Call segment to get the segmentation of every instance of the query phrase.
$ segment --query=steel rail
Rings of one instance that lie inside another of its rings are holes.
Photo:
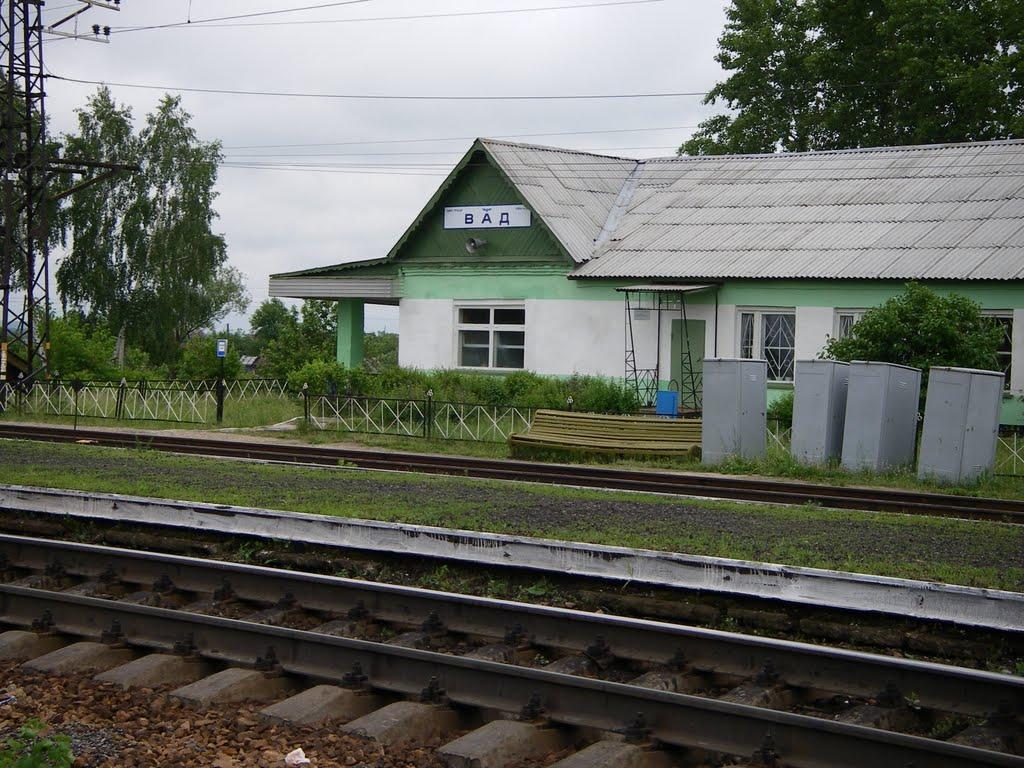
[[[59,541],[0,535],[0,559],[9,566],[40,571],[58,564],[61,572],[94,580],[107,572],[128,583],[148,586],[169,577],[175,588],[187,592],[212,593],[226,580],[234,594],[244,600],[271,605],[289,594],[302,609],[340,614],[357,607],[376,620],[418,626],[433,614],[447,630],[466,635],[502,638],[512,626],[531,645],[585,652],[600,639],[616,658],[660,664],[685,664],[695,669],[752,678],[767,669],[787,686],[869,697],[895,691],[912,692],[923,707],[983,718],[1009,712],[1024,712],[1024,678],[796,642],[644,620],[249,565]]]
[[[55,521],[78,519],[121,525],[227,536],[243,536],[406,558],[457,562],[479,568],[499,568],[625,584],[642,585],[763,600],[829,610],[886,615],[1015,633],[1024,632],[1024,593],[705,556],[322,515],[216,504],[0,484],[0,512],[16,527],[24,515],[43,515]]]
[[[5,623],[28,627],[46,611],[54,630],[73,635],[97,638],[116,621],[120,640],[128,645],[167,651],[185,639],[201,656],[237,664],[250,664],[270,649],[284,672],[318,680],[344,682],[346,673],[358,664],[370,687],[402,694],[417,694],[435,679],[449,702],[459,705],[516,712],[533,699],[539,701],[546,717],[555,723],[609,731],[622,730],[642,712],[651,737],[664,744],[736,755],[751,755],[767,745],[784,764],[800,768],[904,768],[909,764],[938,768],[1023,767],[1024,757],[789,713],[559,673],[248,622],[0,584],[0,616]]]
[[[416,453],[173,436],[144,433],[13,424],[0,424],[0,437],[60,442],[87,442],[114,447],[139,447],[180,453],[292,463],[302,463],[461,476],[466,477],[513,480],[564,485],[789,504],[814,503],[829,507],[988,520],[1024,524],[1024,501],[964,496],[907,490],[826,485],[811,483],[692,473],[631,470],[604,467]]]

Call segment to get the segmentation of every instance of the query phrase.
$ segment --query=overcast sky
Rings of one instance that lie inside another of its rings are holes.
[[[727,0],[625,0],[602,7],[584,7],[611,0],[366,0],[288,13],[206,23],[202,19],[326,4],[319,0],[122,0],[120,12],[92,9],[80,17],[80,32],[96,23],[114,28],[109,45],[63,39],[46,42],[45,61],[51,74],[109,83],[117,100],[131,106],[138,122],[152,109],[164,91],[131,88],[113,83],[295,93],[490,96],[622,94],[706,91],[721,77],[713,58]],[[183,93],[183,103],[202,138],[223,143],[227,163],[220,171],[216,229],[226,235],[231,263],[244,273],[253,309],[266,297],[269,273],[382,256],[389,250],[475,136],[497,137],[639,157],[671,154],[697,123],[713,111],[694,97],[591,100],[444,101],[327,99],[302,97]],[[74,111],[97,86],[49,79],[47,107],[54,133],[74,129]],[[397,308],[367,306],[367,330],[397,329]],[[388,17],[544,8],[563,9],[399,20]],[[50,0],[45,18],[51,22],[78,6],[73,0]],[[132,31],[131,27],[182,23],[192,18],[189,26]],[[232,326],[246,324],[243,316],[232,316]],[[238,167],[266,163],[276,168]]]

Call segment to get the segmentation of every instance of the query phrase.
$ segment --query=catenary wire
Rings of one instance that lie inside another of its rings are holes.
[[[157,29],[209,29],[275,27],[286,26],[361,23],[426,20],[452,18],[549,12],[662,3],[666,0],[606,0],[602,2],[594,2],[572,5],[557,5],[510,9],[498,9],[479,11],[466,11],[420,14],[397,16],[359,17],[335,19],[225,23],[200,23],[195,21],[157,27]],[[120,33],[152,29],[149,27],[137,28],[114,28],[111,33]]]
[[[436,138],[423,138],[376,140],[368,140],[364,139],[339,142],[326,142],[279,144],[258,144],[225,146],[225,150],[254,149],[348,146],[446,142],[453,141],[471,141],[479,137],[479,135]],[[491,137],[498,139],[550,137],[551,136],[589,135],[616,133],[649,132],[691,129],[700,127],[696,125],[679,125],[675,126],[588,130],[562,131],[552,131],[537,133],[499,134]]]
[[[152,90],[246,96],[302,98],[313,98],[339,100],[400,101],[552,101],[575,100],[606,100],[660,98],[704,97],[708,91],[598,94],[504,95],[431,95],[409,94],[347,94],[289,91],[272,91],[174,86],[94,80],[50,74],[50,78],[72,83]]]
[[[376,0],[335,0],[334,2],[254,12],[201,19],[194,19],[190,21],[119,28],[117,31],[121,33],[154,29],[158,29],[225,21],[240,19],[260,17],[345,6],[366,4]]]

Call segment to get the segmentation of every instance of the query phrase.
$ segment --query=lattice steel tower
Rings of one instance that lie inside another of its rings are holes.
[[[2,246],[0,253],[0,284],[2,307],[0,322],[0,382],[21,377],[32,377],[45,370],[48,341],[49,299],[49,273],[46,212],[48,168],[45,129],[42,2],[38,0],[7,0],[2,5],[0,40],[2,47],[3,87],[0,106],[0,152],[3,162],[2,193],[3,197]]]

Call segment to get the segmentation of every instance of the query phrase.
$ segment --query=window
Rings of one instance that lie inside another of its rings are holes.
[[[525,311],[524,307],[508,306],[489,307],[471,306],[458,307],[458,320],[457,325],[459,365],[463,367],[509,369],[522,369],[524,365],[525,341]]]
[[[1012,315],[991,314],[992,320],[1002,328],[1002,337],[1000,345],[997,351],[997,370],[1004,372],[1004,389],[1010,390],[1010,378],[1011,374],[1012,352],[1013,320]]]
[[[769,381],[782,382],[791,382],[793,378],[795,351],[795,313],[791,311],[744,310],[740,315],[739,356],[746,359],[765,359],[767,363],[767,377]]]
[[[865,310],[841,309],[836,311],[836,316],[834,332],[836,339],[842,339],[851,335],[853,327],[865,314]]]

